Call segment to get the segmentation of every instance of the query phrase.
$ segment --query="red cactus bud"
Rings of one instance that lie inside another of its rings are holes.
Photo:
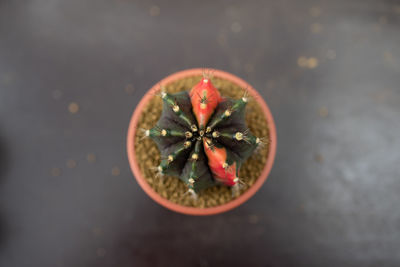
[[[198,122],[200,128],[203,130],[218,104],[222,99],[218,90],[212,84],[210,79],[206,78],[202,78],[202,80],[196,85],[192,89],[190,93],[191,102],[192,104],[193,112]]]
[[[204,138],[203,141],[204,150],[207,156],[208,160],[208,164],[212,173],[213,173],[214,178],[225,185],[232,186],[236,184],[235,180],[236,176],[236,161],[232,165],[228,165],[227,160],[227,153],[226,148],[222,147],[220,148],[211,145],[209,138]]]

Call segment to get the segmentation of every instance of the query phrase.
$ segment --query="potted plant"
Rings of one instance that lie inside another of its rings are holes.
[[[177,212],[193,215],[209,215],[225,212],[240,205],[249,199],[264,183],[273,165],[277,145],[275,124],[270,111],[263,99],[249,84],[234,75],[218,70],[189,69],[175,73],[165,78],[151,88],[137,105],[130,122],[127,138],[127,149],[130,166],[137,181],[144,191],[154,200],[163,206]]]

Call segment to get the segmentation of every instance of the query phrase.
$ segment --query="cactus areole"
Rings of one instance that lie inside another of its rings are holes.
[[[190,193],[194,195],[204,189],[218,184],[222,184],[238,188],[240,180],[239,175],[239,168],[261,143],[259,138],[255,137],[246,126],[245,119],[245,109],[248,99],[246,94],[239,100],[222,97],[219,92],[213,85],[209,77],[205,76],[189,92],[185,91],[173,94],[167,93],[161,90],[160,95],[163,101],[163,109],[160,119],[153,128],[145,131],[145,135],[155,141],[161,153],[161,164],[155,168],[159,175],[167,175],[178,176],[187,186]]]

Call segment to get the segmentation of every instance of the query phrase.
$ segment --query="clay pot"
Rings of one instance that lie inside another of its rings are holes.
[[[218,70],[213,71],[213,76],[224,79],[236,84],[242,88],[246,88],[250,94],[258,103],[262,109],[266,118],[269,129],[269,135],[270,141],[269,146],[268,157],[260,176],[250,188],[238,197],[225,204],[219,206],[207,208],[200,208],[184,206],[174,203],[164,198],[152,189],[141,172],[137,162],[134,143],[137,127],[136,127],[143,109],[154,95],[150,93],[158,89],[160,84],[165,85],[180,79],[190,76],[202,75],[203,69],[188,69],[170,75],[154,85],[145,95],[138,104],[131,118],[127,136],[127,150],[130,166],[137,181],[142,188],[154,201],[167,208],[176,212],[191,215],[211,215],[225,212],[239,206],[245,202],[257,192],[267,179],[273,164],[275,156],[277,143],[276,130],[275,124],[269,108],[257,91],[253,87],[243,80],[232,74]]]

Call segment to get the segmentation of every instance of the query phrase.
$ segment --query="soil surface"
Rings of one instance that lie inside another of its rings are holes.
[[[177,177],[168,176],[156,177],[156,172],[153,167],[160,165],[160,153],[155,143],[149,138],[142,139],[143,135],[142,131],[137,131],[135,138],[136,155],[138,160],[138,164],[147,181],[152,188],[163,197],[175,203],[186,206],[203,208],[212,207],[224,204],[244,193],[250,187],[255,183],[261,173],[267,159],[268,149],[269,132],[267,122],[261,108],[255,100],[251,99],[246,108],[246,121],[247,125],[255,136],[260,137],[264,140],[265,145],[259,147],[256,151],[242,166],[240,170],[239,177],[243,183],[242,183],[239,194],[234,195],[230,187],[219,185],[204,190],[198,194],[198,199],[193,199],[187,192],[187,186]],[[138,123],[137,128],[149,129],[153,127],[157,122],[161,114],[162,108],[162,101],[160,97],[154,96],[143,110],[141,118]],[[222,96],[238,99],[243,96],[244,90],[235,84],[229,81],[215,77],[210,80],[220,92]],[[192,76],[164,85],[167,92],[173,93],[185,90],[190,90],[194,85],[200,81],[201,76]]]

